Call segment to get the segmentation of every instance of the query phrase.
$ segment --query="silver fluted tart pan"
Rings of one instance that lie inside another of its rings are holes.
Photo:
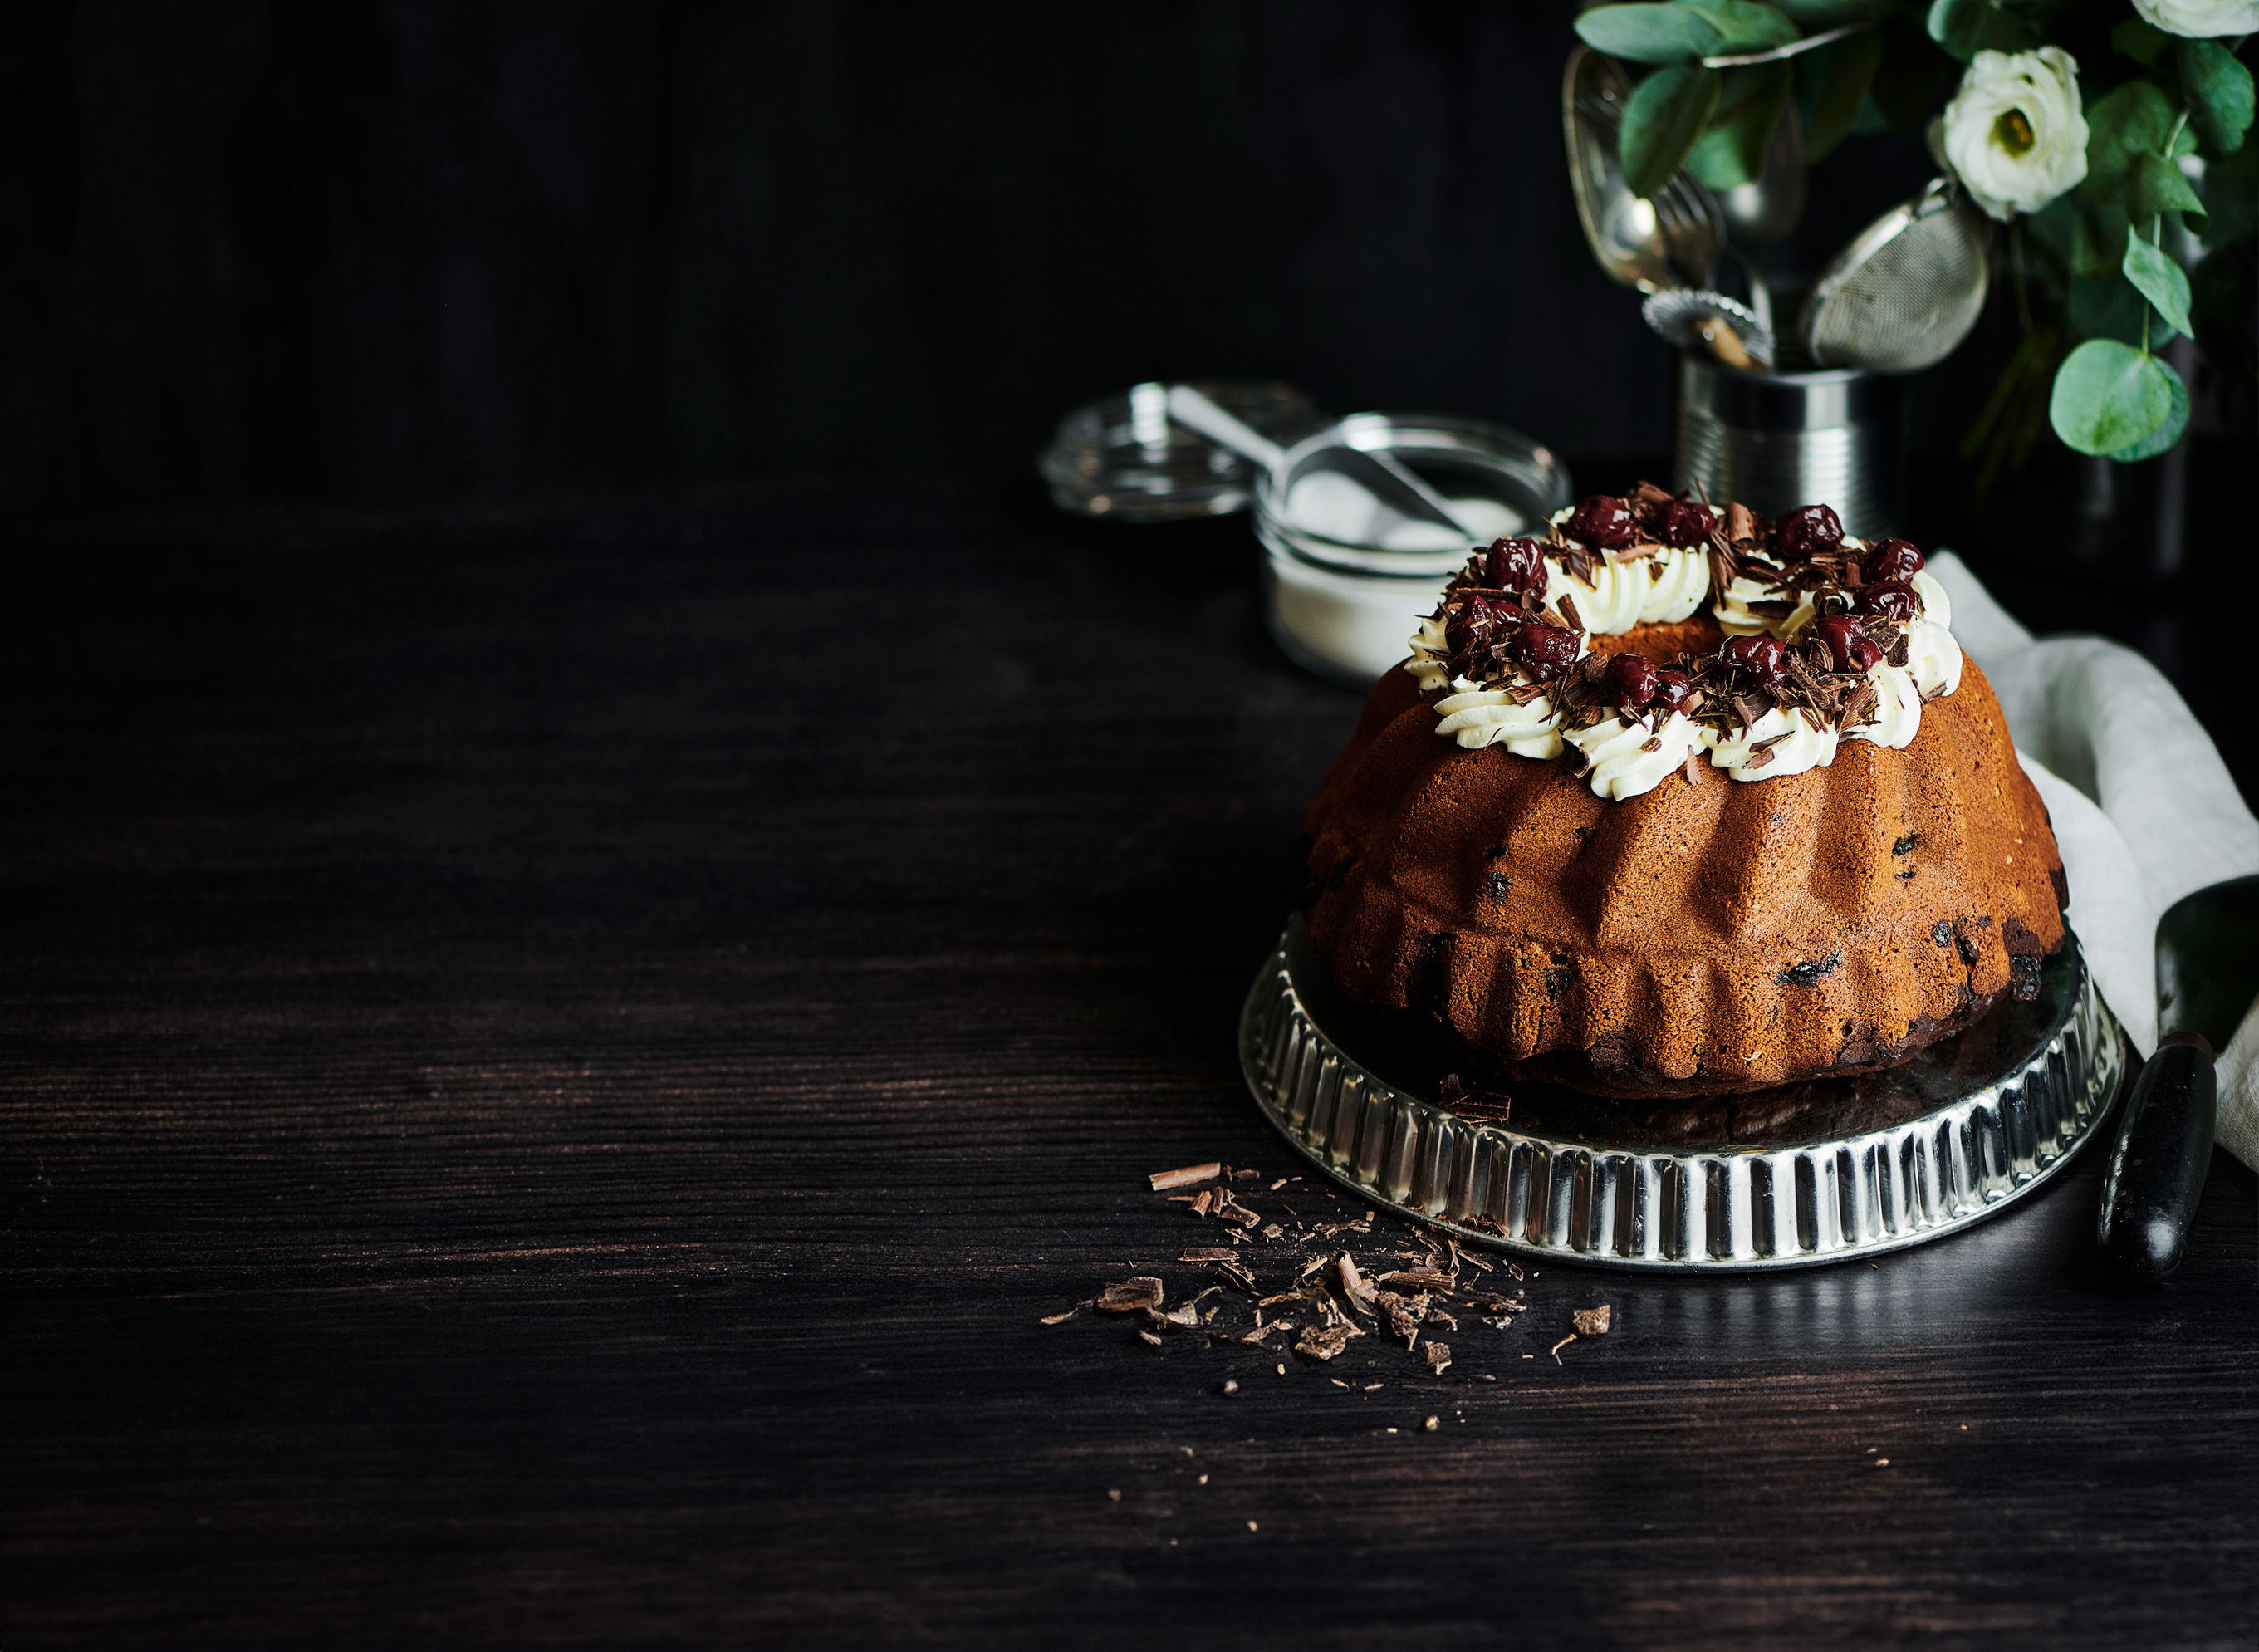
[[[1595,1100],[1544,1086],[1515,1085],[1510,1107],[1479,1093],[1446,1108],[1437,1099],[1446,1057],[1401,1033],[1401,1022],[1343,999],[1295,918],[1244,1001],[1239,1035],[1243,1071],[1260,1107],[1290,1142],[1328,1175],[1399,1213],[1485,1244],[1529,1256],[1658,1271],[1737,1271],[1814,1265],[1867,1257],[1946,1235],[1993,1214],[2061,1170],[2108,1114],[2127,1064],[2125,1036],[2101,1000],[2074,940],[2047,963],[2035,1001],[2006,1004],[1977,1025],[1891,1071],[1662,1106]]]

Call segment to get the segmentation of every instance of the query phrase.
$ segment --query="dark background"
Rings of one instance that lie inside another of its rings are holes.
[[[1022,9],[787,0],[765,4],[321,0],[314,4],[8,6],[0,42],[0,508],[18,512],[275,500],[380,502],[724,478],[921,474],[1023,488],[1049,424],[1075,401],[1155,374],[1276,374],[1306,384],[1329,409],[1415,408],[1498,417],[1573,455],[1660,455],[1667,445],[1668,355],[1585,252],[1563,170],[1557,88],[1576,7],[1567,0],[1156,4]],[[1850,139],[1816,193],[1811,238],[1823,251],[1928,174],[1918,145],[1890,136]],[[1948,449],[1959,426],[1916,419],[1926,450]]]

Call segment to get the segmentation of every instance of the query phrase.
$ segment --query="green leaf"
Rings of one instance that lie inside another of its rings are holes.
[[[2254,119],[2254,83],[2252,73],[2221,43],[2213,39],[2187,39],[2176,46],[2176,61],[2191,117],[2206,144],[2218,154],[2233,153],[2241,146]]]
[[[1710,119],[1719,95],[1721,72],[1690,64],[1657,69],[1637,86],[1626,107],[1619,137],[1619,161],[1628,188],[1638,196],[1650,196],[1677,173]]]
[[[1754,89],[1740,97],[1730,114],[1725,113],[1723,93],[1710,125],[1692,150],[1686,165],[1698,179],[1714,189],[1728,189],[1755,181],[1762,174],[1769,148],[1794,76],[1792,63],[1783,62],[1726,72],[1728,77],[1747,76],[1757,82]]]
[[[2147,224],[2168,210],[2201,214],[2204,203],[2177,164],[2152,153],[2136,157],[2132,167],[2127,208],[2136,223]]]
[[[2177,376],[2156,357],[2110,338],[2090,338],[2077,346],[2057,369],[2049,403],[2049,420],[2057,435],[2076,452],[2105,456],[2136,447],[2152,438],[2170,421],[2173,408],[2172,381]]]
[[[1925,19],[1928,35],[1953,57],[1966,63],[1980,50],[2020,51],[2037,44],[2042,36],[2038,21],[2018,11],[2007,10],[1994,0],[1932,0]]]
[[[2178,262],[2129,230],[2123,266],[2126,278],[2175,330],[2184,334],[2191,332],[2189,317],[2190,291],[2188,277]]]
[[[2138,18],[2126,18],[2112,30],[2111,41],[2114,50],[2146,67],[2154,65],[2174,43],[2174,38]]]
[[[2184,382],[2169,362],[2150,358],[2164,377],[2170,400],[2166,417],[2161,424],[2147,437],[2110,452],[2106,457],[2120,463],[2136,462],[2158,456],[2172,446],[2184,432],[2191,415],[2191,398]]]
[[[1806,56],[1802,73],[1810,94],[1805,102],[1806,162],[1821,160],[1854,130],[1884,53],[1882,35],[1872,31],[1848,38]]]
[[[1678,0],[1679,5],[1702,18],[1717,32],[1722,45],[1714,55],[1757,53],[1792,43],[1801,36],[1795,24],[1772,5],[1752,0]]]
[[[1576,18],[1574,27],[1581,39],[1596,50],[1628,61],[1658,64],[1682,63],[1719,52],[1720,36],[1701,17],[1682,6],[1662,4],[1603,4]]]
[[[2150,311],[2142,296],[2117,272],[2100,278],[2076,280],[2069,284],[2064,310],[2073,332],[2082,338],[2107,338],[2139,348],[2144,340],[2144,322],[2150,319]],[[2171,329],[2152,320],[2147,335],[2152,346],[2160,345],[2171,336]]]
[[[2089,174],[2080,188],[2089,198],[2119,204],[2144,221],[2163,210],[2191,210],[2182,203],[2195,201],[2194,192],[2164,157],[2169,144],[2177,154],[2193,149],[2193,135],[2179,128],[2177,111],[2163,89],[2145,79],[2134,79],[2095,102],[2087,110]]]

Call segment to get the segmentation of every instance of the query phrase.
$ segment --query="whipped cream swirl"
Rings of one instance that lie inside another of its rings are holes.
[[[1843,730],[1842,738],[1863,740],[1889,749],[1902,749],[1912,742],[1919,730],[1924,697],[1911,670],[1882,663],[1869,668],[1865,679],[1876,692],[1875,707],[1862,723]]]
[[[1616,636],[1641,623],[1674,623],[1692,615],[1709,592],[1709,564],[1706,552],[1657,546],[1651,552],[1621,560],[1596,552],[1592,580],[1578,578],[1558,558],[1548,557],[1545,605],[1557,609],[1564,595],[1571,597],[1584,630],[1592,634]]]
[[[1567,731],[1563,738],[1579,751],[1588,765],[1586,778],[1593,793],[1612,801],[1621,801],[1645,794],[1684,765],[1691,754],[1706,744],[1706,731],[1696,722],[1676,711],[1634,716],[1621,712],[1585,728]]]
[[[1834,727],[1816,727],[1799,711],[1776,707],[1761,715],[1745,731],[1715,737],[1710,760],[1736,780],[1750,781],[1794,774],[1832,763],[1840,739]]]
[[[1559,709],[1552,695],[1542,693],[1532,698],[1518,699],[1513,689],[1536,687],[1526,673],[1519,671],[1501,687],[1449,675],[1444,620],[1438,615],[1425,620],[1412,640],[1412,657],[1404,666],[1428,693],[1447,691],[1433,706],[1439,719],[1437,733],[1452,737],[1462,748],[1472,750],[1496,744],[1518,755],[1543,758],[1556,757],[1563,751]],[[1589,651],[1580,637],[1578,657]]]

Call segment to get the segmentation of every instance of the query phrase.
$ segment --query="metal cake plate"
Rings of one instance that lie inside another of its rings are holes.
[[[1291,1143],[1328,1175],[1398,1213],[1484,1244],[1529,1256],[1657,1271],[1741,1271],[1807,1266],[1872,1256],[1957,1232],[2028,1193],[2068,1163],[2108,1114],[2127,1065],[2127,1042],[2097,992],[2074,939],[2047,963],[2036,1001],[2008,1005],[1891,1072],[1816,1080],[1750,1093],[1664,1104],[1600,1100],[1550,1086],[1515,1084],[1508,1108],[1478,1092],[1447,1109],[1436,1098],[1449,1058],[1401,1031],[1401,1019],[1352,1003],[1336,991],[1297,916],[1258,976],[1243,1008],[1239,1036],[1243,1071],[1260,1107]]]

